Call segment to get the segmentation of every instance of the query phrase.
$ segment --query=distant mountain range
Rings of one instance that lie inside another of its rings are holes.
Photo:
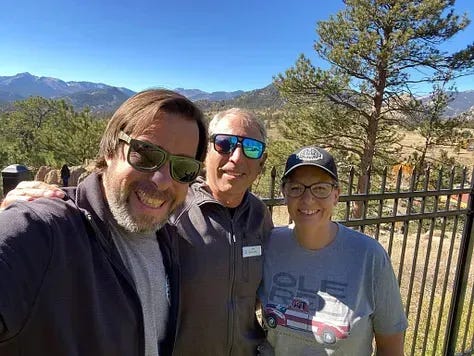
[[[69,102],[77,109],[81,109],[88,107],[95,111],[105,112],[109,111],[113,111],[124,101],[136,92],[129,89],[121,87],[116,87],[100,83],[68,81],[68,82],[55,78],[47,77],[39,77],[26,72],[17,74],[13,76],[0,76],[0,104],[8,103],[19,100],[25,99],[31,96],[40,96],[45,98],[64,99]],[[192,89],[176,88],[174,90],[184,95],[194,102],[202,102],[202,106],[209,106],[209,102],[229,101],[246,94],[250,92],[239,91],[227,92],[221,91],[209,93],[198,89]]]
[[[220,91],[210,93],[197,89],[192,89],[176,88],[175,91],[185,96],[189,99],[193,101],[202,101],[200,100],[214,101],[229,100],[240,96],[246,92],[241,90],[237,91],[230,92]]]
[[[74,81],[66,82],[56,78],[44,77],[35,76],[29,73],[20,73],[13,76],[0,76],[0,103],[15,101],[24,99],[31,96],[40,96],[46,98],[62,98],[72,103],[75,108],[81,109],[87,106],[97,111],[106,111],[113,110],[135,93],[127,88],[119,88],[100,83],[82,82],[76,82]]]
[[[468,91],[461,91],[453,94],[453,100],[449,104],[444,115],[449,116],[455,116],[469,111],[470,112],[474,111],[474,90],[470,90]]]
[[[23,99],[32,96],[41,96],[47,98],[61,98],[69,102],[78,110],[88,107],[94,112],[113,112],[123,102],[136,92],[122,87],[116,87],[101,83],[71,81],[67,82],[56,78],[46,77],[39,77],[26,72],[17,74],[13,76],[0,76],[0,105]],[[198,89],[189,89],[179,88],[173,89],[197,103],[203,110],[220,110],[234,106],[255,110],[271,108],[277,109],[282,107],[283,102],[276,88],[271,84],[266,87],[250,91],[235,91],[229,92],[221,91],[209,93]],[[474,112],[474,90],[455,93],[446,112],[446,116],[453,116],[467,111]]]

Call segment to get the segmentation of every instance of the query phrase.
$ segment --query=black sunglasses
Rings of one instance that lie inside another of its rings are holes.
[[[244,154],[247,158],[253,159],[257,159],[261,158],[265,149],[265,143],[261,141],[251,138],[242,136],[225,134],[213,134],[211,137],[211,141],[213,142],[214,148],[218,153],[225,154],[229,154],[233,152],[237,147],[240,143]]]
[[[148,173],[158,171],[168,160],[170,163],[170,170],[172,178],[176,181],[182,183],[190,183],[197,177],[201,169],[202,162],[186,156],[173,155],[160,147],[150,143],[132,138],[120,130],[118,139],[129,144],[129,149],[127,155],[127,162],[135,169],[139,171]]]

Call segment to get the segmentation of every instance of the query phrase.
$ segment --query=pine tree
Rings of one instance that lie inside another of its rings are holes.
[[[59,167],[64,163],[71,165],[79,165],[84,163],[86,159],[92,159],[96,157],[101,137],[107,120],[94,117],[87,109],[77,113],[72,106],[63,100],[46,99],[41,97],[32,97],[14,103],[12,110],[0,114],[0,164],[3,166],[14,163],[24,164],[34,169],[44,165]]]
[[[309,125],[306,130],[311,136],[300,133],[299,142],[310,141],[347,152],[357,162],[359,178],[358,192],[365,191],[367,183],[367,170],[377,164],[377,159],[387,163],[393,158],[392,143],[399,139],[395,125],[404,123],[399,119],[406,113],[417,109],[409,105],[421,84],[443,82],[450,78],[465,74],[473,57],[473,48],[469,47],[457,53],[451,54],[442,49],[442,44],[468,26],[469,21],[465,15],[459,16],[454,13],[455,0],[344,0],[345,8],[327,20],[319,22],[316,29],[318,36],[314,48],[318,56],[330,64],[329,70],[314,67],[309,59],[302,54],[294,66],[276,77],[274,83],[290,106],[290,118],[299,117]],[[297,127],[304,128],[303,124],[299,122]],[[287,125],[290,132],[292,125]]]

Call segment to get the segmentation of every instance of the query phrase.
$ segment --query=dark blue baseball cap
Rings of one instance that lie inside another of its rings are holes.
[[[306,146],[297,150],[291,154],[288,158],[286,162],[285,171],[283,175],[282,179],[286,177],[295,169],[299,167],[308,165],[318,167],[326,172],[338,182],[337,168],[334,159],[330,153],[324,149],[314,146]]]

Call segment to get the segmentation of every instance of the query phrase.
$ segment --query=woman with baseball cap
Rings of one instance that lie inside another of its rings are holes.
[[[374,337],[378,355],[403,355],[403,334],[408,325],[401,300],[399,288],[387,253],[377,241],[363,234],[331,220],[332,215],[340,194],[336,164],[330,153],[320,147],[308,146],[300,149],[290,155],[287,160],[281,187],[293,225],[275,228],[265,250],[264,277],[259,293],[262,304],[263,317],[268,333],[268,339],[277,355],[371,355]]]

